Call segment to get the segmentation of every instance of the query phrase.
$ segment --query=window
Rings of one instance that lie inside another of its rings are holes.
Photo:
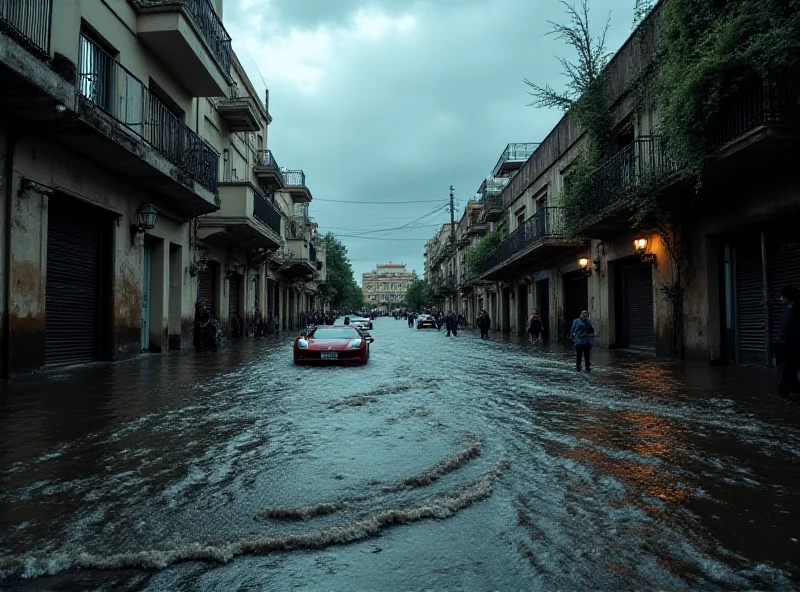
[[[105,42],[92,30],[85,23],[82,29],[80,39],[80,54],[78,72],[80,93],[101,109],[116,117],[117,107],[113,99],[115,95],[114,78],[117,66],[115,58],[119,53]]]

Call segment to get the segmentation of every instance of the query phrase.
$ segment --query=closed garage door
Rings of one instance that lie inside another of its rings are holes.
[[[229,318],[232,319],[239,315],[239,300],[240,294],[241,276],[238,274],[234,274],[229,281],[229,306],[228,308]]]
[[[198,273],[198,291],[197,300],[203,305],[209,307],[214,314],[216,314],[214,282],[214,266],[209,264],[209,268]]]
[[[770,302],[771,308],[771,335],[773,339],[777,338],[782,311],[782,307],[779,297],[780,290],[785,285],[793,285],[800,288],[800,233],[787,233],[771,237],[768,243],[767,258],[767,265],[769,273],[769,281],[771,296]]]
[[[46,365],[51,366],[92,362],[98,360],[100,341],[99,337],[101,273],[101,222],[85,208],[75,207],[74,201],[57,195],[51,200],[48,212],[47,252],[46,315]]]
[[[760,238],[738,244],[735,248],[735,284],[737,361],[742,364],[752,364],[767,365],[767,348],[763,294],[763,271]]]
[[[634,349],[653,350],[655,346],[653,307],[652,266],[644,264],[622,268],[624,301],[623,312],[623,323],[625,342],[626,347]]]

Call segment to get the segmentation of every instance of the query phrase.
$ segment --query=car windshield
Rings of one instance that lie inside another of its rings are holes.
[[[344,327],[337,327],[333,328],[317,328],[310,336],[312,339],[351,339],[356,338],[360,335],[353,329]]]

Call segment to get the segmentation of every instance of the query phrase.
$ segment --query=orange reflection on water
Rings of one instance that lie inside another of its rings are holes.
[[[630,460],[619,460],[613,459],[597,451],[577,447],[575,448],[565,448],[560,452],[563,457],[592,464],[597,471],[611,476],[618,479],[631,488],[639,491],[643,494],[660,499],[666,502],[678,502],[683,500],[687,497],[687,493],[675,483],[671,477],[654,466],[635,462]]]

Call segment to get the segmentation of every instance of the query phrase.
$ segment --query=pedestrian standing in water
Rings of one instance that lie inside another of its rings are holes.
[[[798,379],[798,371],[800,371],[800,303],[800,289],[792,285],[788,285],[783,287],[780,293],[782,308],[780,327],[774,349],[778,372],[779,381],[778,390],[778,397],[787,398],[792,394],[800,394],[800,383]]]
[[[489,316],[486,310],[482,309],[477,321],[478,328],[480,329],[480,339],[487,339],[489,330],[491,326],[491,321]]]
[[[570,334],[576,351],[576,368],[579,373],[582,369],[582,357],[585,362],[585,367],[587,372],[591,372],[591,350],[595,332],[593,325],[589,317],[588,311],[582,311],[579,318],[574,320]]]
[[[459,323],[457,315],[452,311],[446,316],[445,320],[447,331],[447,336],[457,336],[458,332],[458,325]]]
[[[533,312],[528,321],[528,333],[530,337],[530,342],[533,344],[538,344],[542,335],[543,329],[543,324],[537,310]]]

